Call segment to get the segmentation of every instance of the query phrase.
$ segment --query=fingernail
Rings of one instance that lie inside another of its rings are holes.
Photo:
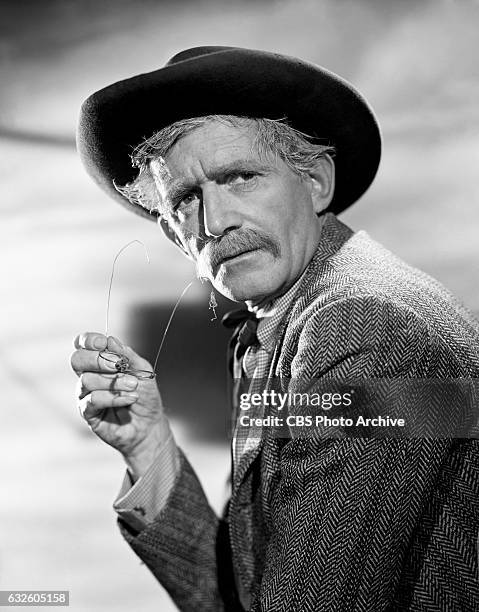
[[[135,400],[139,397],[137,393],[125,392],[121,392],[121,397]]]
[[[134,389],[136,388],[138,384],[138,380],[135,376],[125,375],[122,379],[122,384],[129,389]]]
[[[94,347],[97,349],[103,349],[105,345],[105,343],[103,339],[101,338],[96,338],[94,342]]]
[[[121,407],[124,406],[128,406],[134,403],[138,400],[138,395],[133,393],[128,393],[122,392],[121,394],[113,398],[113,405]]]

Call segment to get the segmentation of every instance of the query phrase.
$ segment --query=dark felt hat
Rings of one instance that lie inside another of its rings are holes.
[[[122,185],[132,181],[139,171],[131,166],[130,154],[141,141],[166,126],[181,119],[212,114],[226,114],[277,119],[286,118],[293,127],[319,139],[320,143],[335,146],[336,190],[329,210],[338,213],[354,203],[366,190],[374,179],[380,161],[381,141],[379,128],[373,112],[359,92],[346,81],[324,68],[292,57],[261,51],[228,47],[196,47],[177,54],[161,69],[117,82],[91,95],[82,105],[77,136],[78,150],[88,173],[108,194],[133,211],[150,219],[156,219],[149,212],[130,202],[116,190],[113,184]]]

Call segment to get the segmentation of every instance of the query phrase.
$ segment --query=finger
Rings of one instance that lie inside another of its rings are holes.
[[[121,395],[114,394],[108,391],[101,390],[97,390],[84,397],[78,404],[81,415],[87,421],[100,415],[102,411],[109,408],[124,407],[132,405],[137,401],[138,397],[137,393],[125,392],[121,392]]]
[[[108,336],[107,341],[107,349],[116,352],[122,353],[124,346],[122,342],[117,338],[113,336]]]
[[[91,350],[96,350],[100,351],[106,349],[107,345],[107,337],[103,334],[95,332],[85,332],[80,334],[76,337],[74,341],[74,345],[77,350],[81,348]]]
[[[138,379],[134,376],[126,374],[102,374],[91,372],[84,372],[80,377],[78,383],[78,397],[81,399],[93,391],[98,390],[107,390],[113,393],[133,391],[138,387]]]
[[[114,355],[108,355],[101,352],[81,348],[73,352],[70,360],[72,368],[78,376],[85,372],[97,372],[107,374],[117,373],[118,371],[115,366],[115,362],[120,358]]]
[[[152,365],[145,359],[140,356],[129,346],[122,343],[116,338],[112,336],[109,336],[107,349],[125,356],[129,359],[131,369],[135,369],[148,371],[152,371]]]

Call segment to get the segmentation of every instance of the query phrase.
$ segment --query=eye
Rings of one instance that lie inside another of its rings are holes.
[[[177,197],[173,207],[173,212],[177,213],[181,212],[185,213],[192,210],[200,204],[200,195],[193,191],[182,194]]]
[[[191,192],[191,193],[184,195],[181,200],[179,204],[180,206],[183,205],[188,205],[199,199],[197,194]]]
[[[249,183],[253,182],[257,177],[259,173],[252,171],[243,171],[239,172],[235,172],[228,175],[226,181],[229,185],[236,186],[240,186]]]

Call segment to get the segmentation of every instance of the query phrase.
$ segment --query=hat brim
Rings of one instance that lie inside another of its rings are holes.
[[[220,48],[167,65],[158,70],[115,83],[91,95],[84,103],[81,109],[77,138],[78,151],[89,174],[106,193],[131,210],[151,220],[157,220],[147,210],[130,202],[115,189],[114,184],[124,185],[134,180],[138,170],[132,167],[130,155],[139,143],[167,125],[185,118],[215,114],[226,114],[277,119],[285,118],[293,127],[318,139],[320,143],[335,146],[336,188],[329,210],[339,213],[360,198],[370,185],[377,171],[381,152],[381,135],[374,113],[359,92],[343,79],[322,67],[290,57],[261,51],[235,48]]]

